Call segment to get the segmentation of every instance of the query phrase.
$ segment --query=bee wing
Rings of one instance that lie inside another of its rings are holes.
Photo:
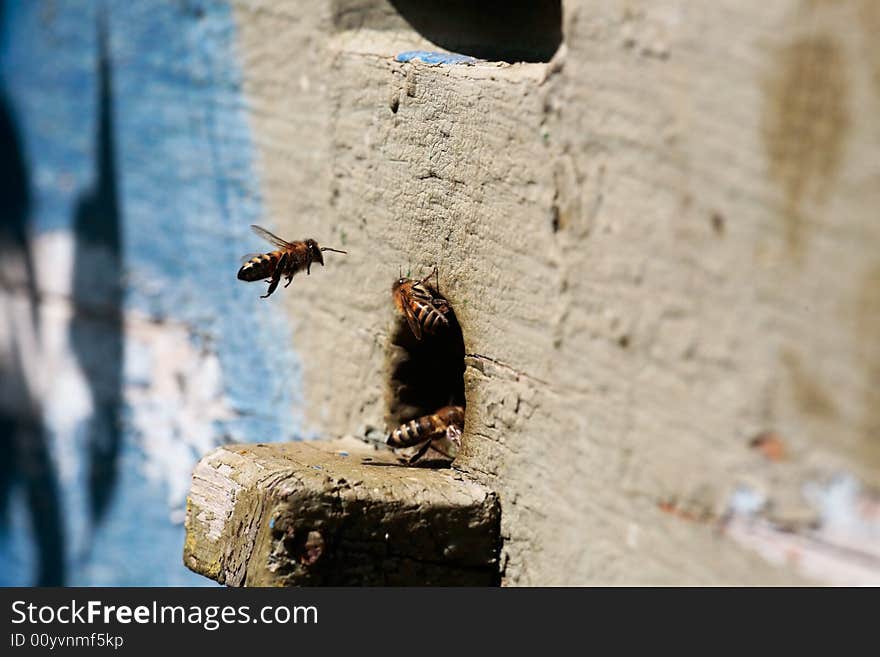
[[[459,453],[461,446],[461,439],[462,431],[457,425],[450,424],[442,434],[431,442],[431,448],[447,458],[454,459]]]
[[[421,340],[422,330],[421,332],[421,327],[415,314],[411,307],[411,303],[404,303],[403,306],[405,316],[409,326],[417,340]]]
[[[240,258],[240,264],[243,264],[258,256],[262,255],[262,253],[250,253],[245,255]]]
[[[287,249],[291,247],[290,243],[280,238],[269,231],[257,225],[251,225],[253,232],[269,242],[282,249]]]

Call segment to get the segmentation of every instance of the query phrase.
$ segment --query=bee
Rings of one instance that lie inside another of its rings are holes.
[[[393,285],[392,292],[394,302],[399,311],[403,313],[416,339],[421,340],[423,333],[431,335],[448,327],[450,306],[447,300],[439,296],[435,296],[426,283],[437,271],[436,267],[426,278],[416,281],[401,276]]]
[[[294,275],[304,268],[309,275],[312,262],[324,265],[322,252],[327,251],[345,254],[347,252],[327,247],[320,247],[314,239],[288,242],[259,226],[253,224],[251,227],[254,232],[276,246],[277,250],[266,253],[245,255],[246,261],[237,274],[237,279],[249,282],[268,279],[270,283],[266,294],[260,296],[267,299],[276,289],[283,275],[288,279],[284,287],[289,286]]]
[[[390,446],[396,448],[410,447],[423,443],[417,452],[408,461],[409,465],[415,463],[431,448],[451,459],[457,455],[460,445],[460,439],[464,424],[464,410],[462,406],[445,406],[434,413],[417,418],[401,425],[392,431],[387,438],[386,443]]]

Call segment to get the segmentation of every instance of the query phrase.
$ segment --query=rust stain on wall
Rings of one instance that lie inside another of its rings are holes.
[[[837,414],[837,410],[833,400],[817,378],[807,371],[797,353],[790,349],[785,349],[782,354],[781,359],[787,370],[795,400],[800,410],[810,416],[826,418]]]
[[[774,431],[764,431],[756,436],[750,441],[749,446],[769,461],[774,462],[780,462],[786,460],[788,451],[786,447],[785,441],[781,435]]]
[[[771,178],[782,188],[784,195],[783,213],[785,238],[790,250],[796,257],[802,254],[806,238],[803,211],[806,202],[823,202],[841,162],[844,142],[849,126],[847,111],[848,82],[846,78],[844,57],[840,47],[829,35],[816,34],[801,37],[779,50],[773,63],[773,72],[766,82],[762,135]]]
[[[880,33],[880,4],[873,0],[863,0],[860,6],[859,17],[859,23],[862,27],[863,38],[865,46],[867,64],[872,68],[873,79],[877,92],[880,93],[880,48],[877,44],[876,36]]]

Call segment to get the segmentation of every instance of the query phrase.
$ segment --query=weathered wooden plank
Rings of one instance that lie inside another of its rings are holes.
[[[490,585],[499,582],[500,508],[496,495],[454,471],[399,466],[391,452],[378,451],[358,440],[350,440],[223,446],[204,457],[194,471],[187,512],[184,562],[190,569],[230,586],[348,585]]]

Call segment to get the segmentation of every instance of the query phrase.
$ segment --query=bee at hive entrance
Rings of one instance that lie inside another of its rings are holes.
[[[392,295],[397,311],[389,345],[388,367],[389,379],[386,422],[389,428],[387,442],[391,447],[411,450],[405,461],[411,464],[438,466],[448,465],[457,453],[464,424],[464,344],[462,330],[451,304],[439,291],[439,277],[435,270],[419,281],[401,277],[392,286]]]

